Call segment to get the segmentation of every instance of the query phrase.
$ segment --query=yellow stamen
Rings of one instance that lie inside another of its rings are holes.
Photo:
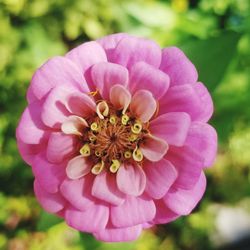
[[[124,114],[125,115],[122,115],[121,121],[123,125],[127,125],[127,124],[129,120],[130,119],[128,115]]]
[[[114,124],[112,125],[116,124],[117,120],[116,116],[112,115],[109,120],[111,124]]]
[[[95,153],[96,156],[99,157],[103,154],[101,152],[96,150]]]
[[[80,154],[86,157],[90,155],[90,149],[89,144],[87,144],[83,145],[83,146],[80,150]]]
[[[103,170],[104,166],[104,162],[102,161],[96,164],[92,167],[91,172],[96,175],[98,175]]]
[[[100,119],[104,119],[104,117],[107,117],[109,113],[109,107],[106,101],[102,101],[98,103],[96,107],[96,112],[98,115]]]
[[[93,97],[97,95],[98,91],[99,90],[93,91],[92,91],[87,94],[92,96],[93,96]]]
[[[115,159],[116,160],[112,160],[112,164],[111,164],[110,168],[109,168],[112,173],[116,173],[118,170],[120,166],[121,165],[119,161]]]
[[[90,137],[89,135],[89,139],[92,143],[93,142],[96,140],[96,136],[92,135]]]
[[[131,131],[136,134],[139,134],[141,132],[142,128],[142,124],[139,122],[135,122],[137,123],[133,124],[132,128],[131,126]]]
[[[129,137],[129,141],[132,142],[136,141],[138,137],[139,136],[135,134],[131,134]]]
[[[136,147],[133,152],[133,159],[138,162],[142,161],[143,157],[143,155],[141,151],[138,147]]]
[[[90,127],[92,131],[98,131],[99,127],[97,123],[95,122],[93,122]]]
[[[130,151],[125,151],[124,156],[126,159],[127,159],[131,158],[132,154]]]

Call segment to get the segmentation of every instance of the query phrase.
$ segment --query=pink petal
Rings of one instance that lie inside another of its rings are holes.
[[[35,180],[34,183],[34,191],[37,198],[43,209],[50,213],[54,213],[58,212],[63,209],[65,205],[65,201],[59,193],[49,193],[44,190],[41,186],[37,180]]]
[[[106,62],[107,58],[105,52],[101,46],[97,42],[93,41],[89,42],[86,42],[70,51],[66,54],[66,57],[74,62],[78,67],[81,71],[83,73],[90,67],[95,64],[101,62]]]
[[[78,179],[86,175],[90,172],[92,167],[91,163],[87,161],[86,157],[79,155],[70,160],[67,165],[66,171],[68,178],[73,179]]]
[[[124,67],[120,65],[112,63],[104,62],[96,64],[91,68],[91,76],[95,87],[94,88],[98,90],[101,94],[102,98],[107,100],[109,96],[110,89],[114,84],[118,84],[126,86],[128,82],[128,70]]]
[[[181,112],[170,112],[159,116],[150,123],[150,129],[151,133],[160,138],[165,140],[168,144],[178,146],[183,146],[186,139],[189,128],[191,124],[191,120],[189,115],[187,113]]]
[[[118,242],[133,241],[137,239],[141,233],[142,227],[141,225],[137,225],[135,226],[123,228],[109,227],[108,227],[103,230],[99,231],[95,233],[94,234],[97,240],[109,242]]]
[[[64,133],[60,132],[52,132],[50,136],[47,147],[47,158],[50,162],[55,163],[59,163],[61,162],[67,158],[73,156],[76,152],[78,148],[77,142],[77,138],[75,136],[69,135],[65,135]]]
[[[217,134],[214,128],[208,124],[204,123],[194,122],[189,129],[187,139],[185,144],[191,147],[199,154],[204,158],[204,165],[207,167],[212,165],[215,159],[217,150]]]
[[[129,195],[138,196],[142,194],[145,188],[146,184],[146,177],[144,172],[140,166],[138,165],[134,166],[134,165],[125,164],[127,165],[122,165],[119,169],[117,173],[117,185],[120,190],[124,193]]]
[[[174,188],[169,192],[168,192],[164,198],[164,201],[169,208],[176,213],[182,215],[186,215],[190,213],[195,207],[202,197],[205,191],[206,185],[206,178],[203,172],[202,172],[198,181],[195,185],[191,190],[175,189]]]
[[[79,90],[84,92],[88,92],[89,90],[83,75],[77,67],[71,61],[64,57],[57,56],[49,60],[38,69],[33,76],[31,82],[30,86],[27,93],[27,98],[30,103],[38,99],[41,99],[48,94],[50,90],[57,86],[64,86],[68,88]]]
[[[61,127],[61,129],[64,134],[79,135],[81,136],[83,132],[84,128],[88,127],[88,124],[85,119],[82,118],[78,116],[73,115],[68,117],[67,118],[63,123]]]
[[[124,201],[125,195],[118,188],[116,182],[116,177],[114,174],[110,174],[106,172],[103,172],[98,175],[95,178],[92,189],[92,195],[97,198],[112,204],[115,205],[121,205]]]
[[[160,99],[166,92],[169,86],[169,77],[163,72],[144,62],[138,62],[131,68],[130,73],[130,80],[129,87],[131,91],[131,93],[133,93],[138,90],[143,89],[150,91],[153,95],[155,99]]]
[[[110,100],[112,104],[113,104],[116,109],[120,110],[126,111],[131,101],[131,97],[130,93],[124,86],[120,85],[116,84],[118,85],[114,85],[110,90]]]
[[[154,42],[150,40],[139,38],[133,37],[132,36],[121,39],[114,50],[110,59],[111,62],[115,63],[120,64],[128,68],[130,68],[136,63],[140,61],[143,61],[157,68],[159,67],[161,60],[161,50],[159,46]]]
[[[144,90],[140,90],[136,92],[132,98],[132,100],[130,105],[130,109],[133,114],[134,115],[144,123],[149,121],[151,119],[155,112],[157,107],[157,104],[153,96],[150,91]]]
[[[18,125],[16,132],[16,135],[18,139],[27,144],[40,144],[45,135],[47,129],[46,127],[41,121],[40,115],[42,102],[36,101],[31,104],[27,107],[23,113]]]
[[[168,144],[163,140],[157,137],[150,135],[148,135],[144,137],[144,141],[143,142],[140,146],[140,148],[143,154],[147,159],[151,161],[156,162],[162,159],[167,152],[168,150]]]
[[[163,159],[155,163],[149,162],[145,162],[143,166],[143,168],[147,177],[146,189],[145,190],[148,195],[154,199],[159,199],[163,197],[167,192],[177,178],[177,172],[173,165],[168,161],[164,159]]]
[[[69,94],[66,99],[65,105],[68,111],[73,114],[82,117],[87,118],[93,114],[94,114],[96,107],[96,105],[93,99],[89,96],[83,93],[78,92],[74,92],[76,93]]]
[[[156,224],[165,224],[175,220],[179,217],[180,217],[180,215],[175,213],[166,206],[165,202],[161,199],[162,200],[157,200],[155,201],[156,209],[156,214],[154,220],[153,218],[153,223]]]
[[[197,71],[195,67],[182,51],[179,48],[175,47],[171,47],[163,49],[162,54],[162,59],[160,67],[160,69],[169,75],[170,79],[170,85],[189,84],[191,84],[197,82],[198,76],[198,75]]]
[[[132,226],[146,222],[150,221],[154,218],[156,210],[154,202],[151,200],[147,200],[143,198],[140,197],[128,196],[124,203],[122,205],[118,206],[111,206],[111,220],[113,225],[117,227],[127,227]]]
[[[165,158],[172,163],[177,170],[178,172],[178,176],[175,182],[175,186],[179,188],[186,189],[190,189],[194,187],[200,176],[204,162],[202,157],[196,152],[191,148],[187,146],[179,147],[177,147],[171,146]]]
[[[65,105],[67,96],[71,94],[73,90],[62,88],[64,87],[54,87],[48,95],[42,107],[41,116],[43,123],[52,128],[60,129],[61,128],[61,124],[65,121],[70,114],[68,110],[66,109]]]
[[[91,193],[91,188],[93,183],[93,179],[91,174],[90,174],[80,179],[76,180],[65,179],[62,183],[60,187],[60,190],[65,199],[77,209],[81,210],[85,210],[92,206],[95,200],[92,196]]]
[[[65,164],[52,164],[47,161],[46,158],[44,154],[38,154],[34,159],[32,166],[32,170],[36,179],[38,180],[41,186],[45,191],[50,193],[54,193],[58,192],[59,186],[62,181],[65,177]]]
[[[109,209],[107,206],[99,204],[94,204],[84,211],[80,211],[73,208],[70,208],[66,210],[65,214],[65,218],[68,225],[80,231],[93,233],[105,229],[106,226],[108,221],[109,215]]]

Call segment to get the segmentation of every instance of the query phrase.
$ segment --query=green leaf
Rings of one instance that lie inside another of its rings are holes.
[[[205,40],[193,40],[186,43],[180,47],[192,61],[196,67],[198,71],[199,75],[199,80],[203,82],[207,86],[210,91],[213,91],[223,78],[229,65],[235,56],[237,49],[237,45],[241,34],[232,31],[228,31],[220,34],[220,36],[216,37],[209,38]]]
[[[44,211],[42,211],[39,219],[37,225],[37,230],[40,231],[46,231],[51,227],[57,224],[62,222],[63,220],[63,219],[56,216],[52,214],[50,214]]]

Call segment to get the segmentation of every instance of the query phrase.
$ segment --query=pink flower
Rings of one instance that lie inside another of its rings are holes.
[[[195,67],[179,48],[171,47],[161,50],[157,44],[152,41],[123,34],[114,34],[99,40],[85,43],[72,50],[63,57],[58,56],[49,60],[34,73],[27,95],[28,105],[23,114],[17,129],[17,142],[22,157],[31,166],[35,177],[34,188],[37,199],[45,210],[63,217],[70,226],[81,231],[93,233],[97,239],[105,241],[128,241],[136,239],[142,230],[155,224],[167,223],[191,212],[203,195],[206,185],[206,179],[202,169],[212,165],[215,157],[217,145],[217,136],[215,130],[207,123],[213,112],[213,103],[205,86],[197,81],[198,77]]]

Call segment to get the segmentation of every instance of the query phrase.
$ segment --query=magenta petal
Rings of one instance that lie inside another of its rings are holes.
[[[112,227],[108,227],[103,230],[99,231],[95,233],[94,234],[97,240],[109,242],[117,242],[132,241],[136,240],[139,236],[142,230],[142,226],[140,225],[136,225],[136,226],[121,228]]]
[[[134,165],[125,164],[127,165],[122,165],[119,169],[117,173],[117,185],[120,190],[124,193],[129,195],[138,196],[142,194],[145,188],[146,184],[146,176],[142,168],[138,165],[134,166]]]
[[[150,91],[153,95],[155,99],[160,99],[166,92],[169,86],[169,77],[163,72],[146,63],[142,62],[139,62],[133,66],[130,71],[130,80],[129,87],[132,93],[133,93],[138,90],[143,89]]]
[[[125,194],[120,191],[117,186],[116,181],[116,176],[112,174],[108,173],[104,171],[95,177],[95,178],[92,189],[92,195],[97,198],[101,200],[105,201],[114,205],[120,205],[124,202]]]
[[[163,140],[157,137],[150,135],[146,135],[143,142],[140,146],[140,148],[144,156],[149,160],[153,162],[156,162],[162,159],[167,152],[168,150],[168,144]]]
[[[164,198],[164,201],[169,208],[176,213],[182,215],[186,215],[190,213],[195,207],[202,197],[205,191],[206,185],[206,178],[203,172],[202,172],[198,181],[192,189],[190,190],[177,189],[173,188],[168,192]]]
[[[27,93],[27,98],[30,103],[38,99],[41,99],[48,94],[50,90],[57,86],[65,86],[65,88],[69,88],[79,90],[85,92],[89,91],[88,87],[82,73],[77,67],[76,65],[66,58],[57,56],[49,60],[38,69],[33,76],[31,82],[30,86]]]
[[[58,212],[63,209],[65,205],[65,201],[62,196],[58,193],[49,193],[44,190],[41,186],[37,180],[35,180],[34,183],[34,191],[37,198],[42,207],[48,212],[50,213],[54,213]]]
[[[62,194],[69,203],[73,206],[80,210],[85,210],[93,204],[95,200],[92,196],[91,193],[91,188],[93,183],[93,179],[91,175],[88,175],[80,179],[76,180],[65,179],[62,183],[60,187],[60,190]]]
[[[58,132],[52,132],[50,136],[48,143],[47,150],[47,158],[50,162],[55,163],[59,163],[61,162],[68,157],[70,157],[74,155],[77,149],[77,139],[75,136],[69,135],[65,135],[64,133]]]
[[[159,116],[150,123],[150,130],[152,134],[160,138],[165,140],[168,144],[176,146],[183,146],[186,139],[189,128],[191,124],[191,120],[189,115],[187,113],[181,112],[170,112]]]
[[[188,133],[187,139],[185,144],[191,147],[199,154],[204,158],[204,165],[207,167],[212,165],[215,159],[217,150],[217,134],[214,128],[208,124],[204,123],[194,122],[191,126]]]
[[[140,61],[143,61],[157,68],[159,67],[161,60],[161,50],[160,48],[155,42],[145,39],[133,37],[131,36],[132,37],[127,37],[120,40],[120,41],[114,50],[110,59],[110,61],[115,63],[120,64],[128,68],[130,68],[136,63]]]
[[[91,68],[91,75],[94,86],[94,89],[97,89],[100,93],[104,100],[109,98],[110,87],[111,88],[114,84],[118,84],[126,86],[128,82],[128,70],[124,67],[120,65],[112,63],[104,62],[96,64]]]
[[[111,209],[111,220],[113,225],[117,227],[126,227],[133,226],[139,224],[150,221],[154,218],[156,210],[153,200],[147,200],[141,197],[128,196],[124,203],[122,205],[118,206],[112,206]]]
[[[172,146],[169,150],[165,157],[168,160],[172,163],[177,170],[178,172],[178,176],[175,182],[175,186],[179,188],[186,189],[190,189],[194,187],[198,180],[202,171],[202,169],[204,162],[203,157],[191,148],[187,146],[180,147],[176,147]]]
[[[176,47],[171,47],[163,49],[162,54],[162,59],[160,67],[160,69],[169,75],[170,79],[170,85],[189,84],[191,84],[197,82],[198,76],[198,75],[197,71],[195,67],[182,51]]]
[[[136,92],[132,98],[132,100],[130,105],[130,109],[133,114],[134,115],[144,123],[149,121],[151,119],[155,112],[157,108],[157,104],[153,96],[150,91],[144,90],[140,90]]]
[[[45,135],[45,130],[47,129],[43,123],[41,121],[40,115],[42,102],[36,101],[31,104],[27,107],[23,113],[16,131],[16,135],[18,139],[27,144],[40,144]]]
[[[60,184],[65,177],[65,164],[52,164],[47,161],[45,155],[41,154],[38,154],[34,159],[32,166],[32,170],[36,179],[38,180],[41,186],[45,191],[50,193],[54,193],[58,192],[58,189]]]
[[[73,208],[70,208],[66,210],[65,214],[65,218],[68,225],[80,231],[89,232],[91,233],[100,231],[101,230],[105,229],[106,226],[109,218],[109,209],[107,206],[99,204],[95,204],[97,205],[93,205],[86,210],[84,211],[80,211]]]
[[[164,159],[161,160],[155,163],[150,162],[146,162],[143,166],[143,168],[147,177],[146,189],[145,190],[148,195],[154,199],[159,199],[163,197],[167,192],[177,178],[177,172],[173,165],[168,161]]]
[[[101,45],[94,41],[90,41],[92,42],[87,42],[75,48],[66,54],[66,57],[75,63],[81,71],[83,73],[90,67],[95,64],[101,62],[106,62],[107,58],[105,52],[101,46]]]

